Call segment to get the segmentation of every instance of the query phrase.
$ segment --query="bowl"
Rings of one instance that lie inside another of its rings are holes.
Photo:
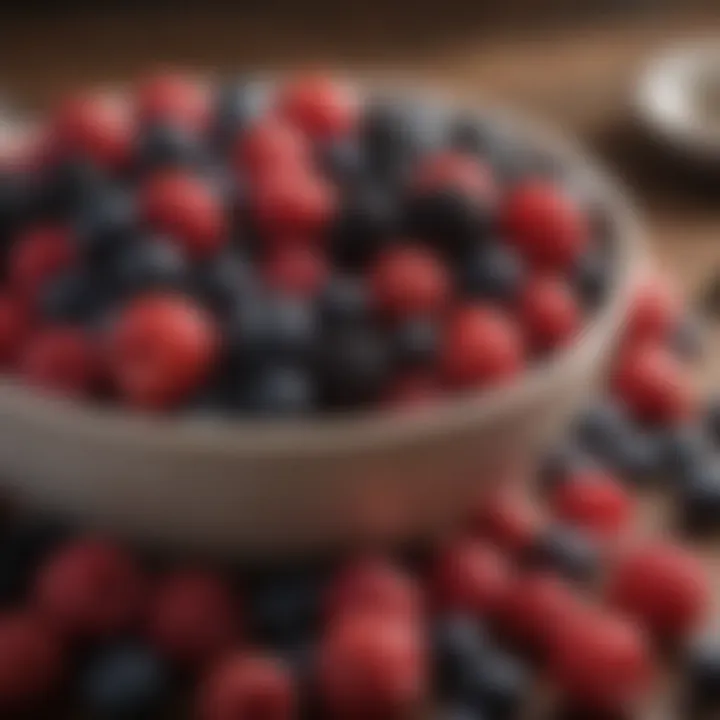
[[[643,255],[637,223],[622,190],[574,146],[532,124],[521,123],[510,112],[482,107],[470,109],[538,149],[595,203],[606,221],[612,272],[607,296],[572,346],[530,370],[514,385],[446,400],[426,410],[401,414],[378,411],[336,417],[272,422],[153,418],[75,404],[38,394],[6,378],[0,379],[0,475],[26,505],[138,541],[236,556],[277,557],[306,552],[330,552],[351,543],[432,538],[452,526],[482,488],[535,459],[563,429],[604,377],[628,307],[635,274]]]

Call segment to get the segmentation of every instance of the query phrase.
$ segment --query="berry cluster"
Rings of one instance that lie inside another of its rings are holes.
[[[484,121],[395,97],[361,96],[357,88],[319,76],[301,77],[276,86],[249,80],[223,87],[172,74],[149,77],[124,94],[92,91],[71,96],[54,109],[25,142],[0,159],[0,232],[3,242],[3,285],[0,294],[0,363],[28,384],[73,397],[111,400],[140,411],[185,409],[234,414],[284,415],[385,403],[394,406],[425,402],[442,393],[486,388],[513,380],[531,361],[569,343],[602,295],[609,261],[591,212],[536,161],[517,161],[532,152],[511,145],[501,154]]]

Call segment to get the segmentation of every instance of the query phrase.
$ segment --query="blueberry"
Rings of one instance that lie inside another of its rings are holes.
[[[199,137],[185,127],[175,123],[164,122],[143,128],[138,142],[137,155],[137,162],[140,172],[148,172],[160,169],[173,168],[197,168],[205,162],[206,158],[204,149]]]
[[[221,149],[228,149],[237,137],[239,133],[248,128],[264,111],[268,103],[268,88],[266,84],[259,81],[250,80],[221,86],[216,99],[215,116],[213,131],[213,136],[216,146]]]
[[[41,294],[40,303],[40,313],[44,320],[59,323],[75,323],[84,322],[93,318],[101,311],[105,303],[105,295],[100,285],[89,272],[77,269],[73,269],[51,280]]]
[[[681,359],[689,362],[698,360],[702,357],[704,346],[704,334],[703,329],[697,317],[689,315],[682,319],[671,335],[670,340],[671,348],[677,356]]]
[[[365,178],[366,172],[365,159],[360,146],[356,138],[344,138],[332,139],[320,145],[318,149],[319,164],[325,174],[340,187],[353,189]]]
[[[531,685],[530,675],[525,667],[518,661],[508,655],[496,651],[486,659],[475,681],[473,706],[494,720],[511,720],[518,716],[528,696]]]
[[[139,292],[160,289],[182,289],[188,285],[188,265],[181,252],[171,241],[160,238],[145,238],[141,237],[126,246],[116,260],[113,269],[113,277],[119,292],[126,295],[132,295]]]
[[[696,643],[691,647],[685,660],[684,676],[685,682],[685,692],[691,706],[697,710],[715,710],[720,707],[720,641],[715,637],[707,637]]]
[[[662,435],[662,444],[663,472],[672,480],[675,485],[681,484],[686,479],[694,475],[704,467],[710,455],[711,446],[704,434],[702,429],[692,425],[686,425],[671,429]]]
[[[334,328],[362,323],[368,316],[369,302],[367,290],[363,282],[359,279],[348,276],[337,275],[332,277],[323,289],[319,299],[319,308],[320,318],[324,328]]]
[[[697,532],[701,533],[714,531],[720,528],[720,465],[716,459],[707,461],[695,468],[691,474],[680,485],[678,491],[680,520],[684,529],[690,532]]]
[[[530,551],[529,561],[532,566],[554,570],[567,579],[582,583],[594,580],[599,568],[599,555],[598,548],[588,535],[578,529],[561,525],[551,527],[542,534]]]
[[[345,407],[349,405],[369,404],[379,395],[389,376],[391,356],[383,337],[369,327],[340,329],[325,336],[320,352],[319,365],[319,380],[324,400],[332,407]]]
[[[270,365],[259,370],[247,379],[249,383],[240,397],[241,406],[254,414],[266,417],[297,416],[309,413],[314,407],[316,399],[316,389],[312,375],[303,368],[286,365]]]
[[[226,253],[200,263],[196,268],[194,274],[194,284],[198,295],[209,308],[220,316],[225,317],[241,302],[243,298],[251,294],[256,288],[256,281],[251,264],[243,257],[238,254]]]
[[[576,426],[575,433],[579,443],[588,451],[600,459],[611,457],[614,448],[620,439],[630,431],[630,422],[624,409],[620,404],[613,401],[603,401],[587,410],[579,419]]]
[[[401,368],[410,368],[427,367],[431,365],[436,358],[439,344],[439,330],[436,323],[424,318],[417,318],[404,322],[395,331],[392,340],[395,360]]]
[[[511,301],[517,294],[522,284],[524,277],[524,268],[518,256],[509,248],[497,243],[476,246],[463,260],[460,271],[462,288],[469,297],[484,300]]]
[[[82,208],[92,203],[99,193],[107,184],[107,179],[99,168],[92,163],[81,159],[70,159],[58,163],[50,168],[43,179],[39,192],[38,211],[44,216],[55,218],[71,218]]]
[[[155,717],[166,701],[170,682],[169,673],[164,663],[149,649],[140,645],[123,644],[105,648],[92,660],[81,678],[81,694],[84,706],[96,717],[112,720],[136,720]]]
[[[77,213],[75,227],[77,240],[83,254],[91,262],[113,262],[117,251],[130,242],[136,232],[138,224],[136,203],[130,195],[120,190],[109,189],[97,193],[82,204]]]
[[[439,617],[432,628],[432,649],[433,673],[436,686],[441,697],[450,700],[467,699],[472,693],[477,673],[482,666],[489,651],[488,641],[482,626],[473,618],[461,615],[452,615]]]
[[[574,284],[577,289],[578,294],[584,306],[589,309],[596,309],[603,300],[607,287],[609,275],[608,258],[598,251],[585,253],[580,258],[574,274]]]
[[[664,447],[660,438],[654,434],[646,432],[640,429],[635,429],[619,438],[608,459],[608,464],[623,478],[635,481],[646,481],[663,477]]]

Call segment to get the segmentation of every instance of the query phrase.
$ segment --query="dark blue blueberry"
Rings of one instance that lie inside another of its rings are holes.
[[[620,404],[613,401],[606,400],[589,408],[577,421],[575,432],[578,441],[584,449],[600,459],[605,459],[611,457],[615,446],[631,430],[630,421],[624,409]]]
[[[574,443],[568,442],[550,451],[540,462],[538,470],[540,488],[548,491],[570,478],[576,471],[591,467],[596,464],[586,451],[579,447]]]
[[[241,407],[256,415],[264,417],[277,417],[300,416],[311,412],[315,407],[317,395],[314,379],[311,373],[301,367],[285,365],[270,365],[260,369],[245,379],[246,385],[240,396]]]
[[[439,329],[436,323],[424,318],[420,318],[407,321],[401,324],[395,331],[392,338],[394,358],[398,365],[404,368],[413,368],[430,366],[436,358],[439,345]]]
[[[138,720],[155,718],[167,699],[170,683],[169,672],[164,663],[149,649],[140,645],[123,644],[106,648],[92,659],[80,681],[82,704],[92,713],[92,717],[111,720]]]
[[[221,87],[216,100],[215,119],[213,130],[213,137],[217,147],[221,150],[227,150],[235,140],[240,132],[247,129],[264,111],[268,103],[268,84],[257,81],[250,80],[231,84],[227,84]]]
[[[114,282],[118,292],[128,296],[144,291],[160,289],[184,289],[188,284],[188,265],[182,253],[172,241],[161,238],[149,237],[145,238],[141,237],[128,244],[118,256],[112,269]]]
[[[704,421],[705,431],[712,444],[716,447],[720,447],[720,397],[712,397],[705,408]]]
[[[720,640],[716,637],[711,636],[702,639],[691,647],[686,658],[683,670],[684,682],[684,690],[691,707],[697,711],[710,711],[720,709]]]
[[[246,297],[255,290],[257,284],[251,264],[243,257],[238,254],[225,253],[203,262],[197,266],[194,272],[194,284],[198,295],[209,308],[221,316],[225,317]]]
[[[369,306],[367,288],[361,280],[353,277],[337,275],[332,277],[323,290],[319,299],[319,308],[320,318],[324,328],[334,328],[351,325],[359,324],[367,318]]]
[[[71,218],[79,211],[90,204],[107,185],[107,179],[97,166],[87,161],[79,159],[74,159],[61,162],[48,169],[47,173],[41,182],[38,201],[38,210],[41,215],[54,218]]]
[[[137,208],[134,198],[122,191],[109,189],[98,193],[82,204],[76,216],[75,228],[77,240],[82,253],[91,262],[114,262],[116,253],[134,238],[138,227]]]
[[[160,169],[173,168],[198,168],[207,160],[206,153],[200,138],[196,134],[185,127],[176,123],[166,122],[158,124],[154,124],[144,128],[138,140],[137,155],[138,169],[142,172],[149,172]]]
[[[663,466],[665,450],[662,439],[655,434],[637,428],[620,437],[606,460],[608,464],[621,478],[637,482],[643,482],[662,478],[664,474]]]
[[[525,667],[518,661],[509,655],[496,651],[487,657],[476,678],[472,706],[494,720],[512,720],[518,717],[529,695],[531,688],[531,676]]]
[[[670,339],[671,348],[678,357],[685,361],[692,362],[700,359],[703,355],[705,332],[698,318],[694,316],[688,315],[682,319],[673,332]]]
[[[319,380],[324,401],[331,407],[342,407],[372,403],[386,384],[391,368],[391,354],[385,340],[375,331],[369,327],[339,329],[324,338],[319,359]]]
[[[599,550],[597,546],[587,534],[578,529],[561,525],[555,525],[547,529],[538,539],[530,551],[528,561],[534,567],[547,568],[555,571],[567,579],[582,583],[594,581],[599,569]]]
[[[320,166],[329,179],[344,188],[353,188],[358,186],[365,178],[367,172],[364,155],[356,138],[344,138],[332,139],[320,145],[318,149],[319,161]]]
[[[690,533],[699,533],[712,532],[720,529],[720,465],[716,459],[708,459],[696,468],[680,484],[677,491],[678,499],[678,508],[682,527]]]
[[[679,486],[688,478],[693,476],[706,465],[711,455],[712,447],[702,429],[692,425],[685,425],[677,428],[673,428],[663,433],[661,439],[662,444],[663,472],[672,482],[674,486]]]
[[[460,268],[461,284],[464,291],[468,296],[482,300],[510,301],[516,297],[524,279],[524,271],[523,264],[515,253],[509,248],[497,243],[476,246],[463,260]]]
[[[472,696],[478,672],[483,667],[489,651],[489,644],[484,630],[474,618],[460,615],[438,617],[432,628],[432,656],[434,683],[440,697],[449,700],[467,699]]]
[[[610,275],[608,258],[598,251],[585,253],[580,257],[575,272],[574,282],[579,296],[586,308],[591,309],[597,308],[605,296]]]
[[[40,299],[40,311],[42,318],[50,322],[65,323],[80,323],[94,318],[105,306],[106,294],[99,283],[90,272],[76,269],[67,272],[53,279],[44,290]]]

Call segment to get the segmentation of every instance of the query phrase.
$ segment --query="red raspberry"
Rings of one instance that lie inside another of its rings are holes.
[[[682,312],[682,305],[679,296],[668,280],[658,274],[648,274],[640,282],[635,291],[631,305],[628,313],[625,333],[628,340],[635,342],[652,341],[663,342],[668,338],[673,330],[679,323]]]
[[[470,527],[474,536],[486,540],[502,550],[516,556],[527,550],[536,538],[541,527],[541,519],[537,507],[530,501],[527,492],[515,487],[502,484],[481,498],[471,512],[470,519]]]
[[[616,536],[627,528],[633,517],[634,511],[634,502],[631,496],[615,477],[606,471],[597,469],[585,469],[576,472],[566,481],[561,483],[554,489],[551,499],[552,510],[558,519],[589,531],[601,537],[608,538]]]
[[[511,582],[511,571],[507,561],[498,550],[477,540],[463,539],[443,549],[435,560],[432,577],[433,597],[440,611],[466,613],[479,617],[496,614]]]
[[[426,373],[417,373],[396,377],[391,383],[384,395],[383,406],[391,410],[403,411],[427,407],[437,402],[441,397],[441,388],[435,377]]]
[[[202,131],[207,128],[211,114],[209,86],[195,78],[172,73],[161,73],[144,79],[138,87],[136,100],[139,118],[142,122],[150,124],[167,121],[193,131]]]
[[[632,415],[640,421],[660,425],[679,423],[693,416],[697,410],[697,400],[691,379],[680,362],[668,349],[661,346],[643,344],[629,349],[622,354],[613,374],[613,389],[628,407]]]
[[[334,620],[345,614],[367,612],[405,619],[417,618],[421,612],[421,601],[418,589],[411,578],[388,562],[377,558],[365,558],[346,567],[329,586],[325,600],[325,612],[328,619]]]
[[[456,152],[444,152],[433,155],[422,160],[415,173],[413,187],[420,194],[440,188],[454,188],[472,196],[493,197],[497,194],[497,190],[494,179],[489,167],[479,161],[475,157]]]
[[[4,612],[0,617],[0,708],[6,712],[13,710],[26,710],[48,696],[61,676],[63,667],[63,650],[58,638],[30,612]]]
[[[109,352],[110,369],[122,399],[132,407],[151,410],[167,408],[183,400],[200,386],[211,373],[219,345],[218,331],[210,316],[189,300],[179,296],[147,295],[135,298],[122,312],[111,334]]]
[[[300,245],[282,245],[274,249],[264,264],[263,275],[269,286],[290,295],[313,296],[317,294],[324,285],[329,275],[330,270],[325,258],[315,249]]]
[[[0,368],[8,368],[14,366],[20,355],[22,347],[30,329],[31,317],[24,303],[9,294],[0,295]]]
[[[519,321],[528,339],[528,344],[535,352],[542,353],[568,345],[579,332],[582,322],[582,317],[579,306],[566,284],[558,278],[547,276],[545,277],[536,277],[526,284],[521,293],[518,310]]]
[[[77,258],[77,251],[66,229],[52,226],[42,226],[29,229],[16,238],[8,257],[8,277],[11,288],[22,297],[34,302],[42,287],[47,281],[72,265]]]
[[[93,638],[127,631],[138,620],[144,593],[144,581],[134,559],[121,548],[99,539],[82,539],[63,546],[41,567],[35,581],[35,597],[39,610],[52,626],[72,637]]]
[[[281,114],[313,138],[324,139],[347,134],[355,125],[358,107],[357,99],[349,87],[324,76],[306,76],[298,78],[284,86],[280,92],[280,110]]]
[[[228,238],[227,220],[220,201],[200,179],[178,172],[168,172],[154,175],[145,185],[142,199],[145,217],[156,230],[179,242],[183,250],[192,257],[198,259],[214,254],[224,245]]]
[[[205,666],[231,648],[238,636],[238,613],[230,588],[219,578],[207,572],[190,570],[171,574],[161,580],[151,600],[149,612],[149,637],[158,649],[178,664],[192,667]]]
[[[202,684],[199,693],[198,720],[293,720],[297,713],[296,692],[288,669],[278,661],[262,655],[244,654],[235,654],[222,661]]]
[[[80,156],[92,160],[101,166],[116,169],[126,166],[131,158],[136,135],[132,116],[127,106],[120,98],[105,94],[96,93],[80,95],[66,100],[59,109],[54,119],[51,131],[51,138],[57,149],[62,155]]]
[[[442,261],[429,250],[413,246],[402,246],[388,249],[380,255],[371,272],[370,284],[375,303],[381,312],[394,318],[402,318],[414,315],[423,315],[436,313],[443,309],[449,299],[450,291],[450,282],[447,270]]]
[[[308,171],[294,171],[286,172],[281,170],[265,174],[254,188],[253,207],[258,226],[272,238],[282,240],[292,236],[301,242],[319,243],[323,238],[323,231],[333,216],[336,200],[333,188],[321,178]]]
[[[506,200],[502,222],[508,241],[514,246],[535,266],[550,270],[568,270],[589,245],[590,231],[588,220],[576,203],[560,189],[550,183],[539,181],[529,181],[515,188]]]
[[[563,622],[552,643],[549,662],[550,674],[564,697],[575,707],[588,708],[595,711],[620,712],[631,710],[637,701],[649,690],[654,671],[650,650],[646,639],[638,627],[631,622],[596,611],[581,614],[570,622]]]
[[[499,625],[504,635],[531,651],[543,655],[551,648],[555,636],[569,619],[576,616],[585,609],[579,598],[570,586],[554,575],[546,572],[533,572],[517,576],[510,584],[501,604],[499,615]]]
[[[710,596],[709,580],[701,562],[686,550],[676,545],[658,542],[634,548],[619,560],[609,584],[608,595],[613,605],[636,619],[654,633],[667,639],[682,638],[696,628],[704,618],[709,608]]]
[[[427,690],[427,666],[426,649],[418,627],[414,624],[375,614],[360,613],[344,615],[339,622],[331,625],[320,646],[318,665],[318,688],[321,701],[332,716],[356,720],[365,720],[369,718],[411,717],[425,699]]]
[[[236,142],[233,151],[233,163],[237,171],[242,174],[248,169],[255,177],[261,178],[267,175],[285,171],[308,171],[311,165],[311,153],[308,141],[296,127],[280,119],[272,118],[256,124],[241,133]]]
[[[81,329],[70,327],[58,327],[41,330],[33,335],[23,347],[19,360],[19,374],[28,385],[69,397],[80,397],[89,395],[95,390],[100,377],[99,366],[99,353],[88,335]]]
[[[449,385],[455,388],[486,387],[508,382],[522,371],[525,362],[523,346],[519,332],[513,322],[499,311],[489,306],[476,305],[463,307],[457,310],[447,323],[441,359],[441,365],[444,376]]]

